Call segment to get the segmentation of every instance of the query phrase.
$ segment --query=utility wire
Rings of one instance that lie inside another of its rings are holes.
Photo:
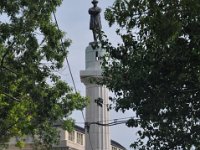
[[[78,93],[77,90],[75,82],[71,69],[69,62],[67,57],[66,56],[66,60],[70,74],[73,84],[74,89],[76,93]],[[59,26],[58,23],[55,13],[56,12],[53,12],[53,16],[57,27],[59,31],[61,31]],[[64,50],[64,46],[62,38],[61,39],[61,43],[63,51]],[[82,116],[85,122],[85,118],[82,110],[81,109],[82,115]]]
[[[66,60],[70,74],[73,84],[75,92],[77,92],[77,91],[74,79],[71,69],[69,62],[67,57],[66,56]],[[57,27],[59,31],[61,31],[59,26],[58,23],[55,13],[54,11],[53,13],[54,19]],[[62,48],[64,51],[64,46],[62,38],[60,40],[61,42]]]
[[[106,122],[117,121],[121,121],[127,119],[125,120],[132,119],[136,119],[136,116],[135,118],[133,117],[124,117],[122,118],[117,118],[108,120],[96,121],[98,123]],[[78,124],[84,124],[84,122],[75,122]],[[89,121],[88,123],[90,123]]]
[[[71,69],[69,62],[67,57],[66,56],[66,60],[70,74],[73,84],[75,92],[77,93],[76,85],[74,79]],[[53,13],[54,19],[57,27],[59,31],[60,31],[60,30],[57,19],[54,11]],[[94,150],[92,144],[90,134],[87,135],[89,135],[89,139],[90,145],[92,150]],[[84,122],[86,122],[85,119],[84,114],[82,109],[81,111]],[[64,47],[62,37],[61,40],[62,48],[64,51]],[[53,4],[52,0],[51,1]]]
[[[94,122],[87,122],[86,124],[88,127],[93,124],[99,125],[102,126],[112,126],[122,124],[127,123],[127,121],[130,121],[128,120],[133,119],[139,121],[140,119],[139,118],[129,117],[124,117],[126,118],[121,118],[109,120],[98,121]],[[76,122],[76,124],[85,124],[82,122]],[[105,124],[101,122],[106,122],[104,121],[108,121],[110,122]]]

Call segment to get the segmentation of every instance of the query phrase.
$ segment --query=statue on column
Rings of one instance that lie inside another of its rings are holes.
[[[92,1],[93,7],[90,8],[88,12],[89,12],[90,16],[90,30],[92,30],[93,34],[94,42],[97,42],[97,37],[99,36],[100,38],[101,27],[102,29],[100,14],[101,10],[102,9],[97,6],[98,2],[97,0],[94,0]]]

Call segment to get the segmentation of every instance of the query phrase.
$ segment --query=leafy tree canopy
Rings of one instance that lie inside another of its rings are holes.
[[[104,78],[103,83],[116,94],[115,103],[115,109],[124,111],[131,110],[136,113],[136,118],[128,121],[127,124],[130,127],[140,127],[141,131],[138,131],[139,138],[131,146],[137,149],[152,150],[161,149],[165,150],[190,149],[200,149],[200,57],[200,1],[196,0],[115,0],[114,5],[106,10],[105,16],[111,27],[114,23],[118,28],[115,33],[121,37],[121,41],[117,46],[113,46],[105,37],[102,42],[108,53],[103,64],[104,73],[103,74]]]
[[[5,143],[12,137],[16,136],[20,138],[27,135],[37,136],[38,143],[42,143],[48,149],[57,141],[58,134],[54,128],[55,121],[62,122],[65,128],[71,128],[71,120],[66,119],[70,112],[75,109],[83,109],[85,99],[81,97],[79,93],[74,93],[71,88],[56,75],[55,71],[62,68],[64,61],[67,56],[67,52],[66,48],[70,45],[70,40],[65,40],[62,44],[61,40],[65,34],[58,29],[52,18],[52,13],[55,12],[57,6],[61,4],[62,0],[1,0],[0,5],[0,77],[0,139],[1,143]],[[19,142],[19,146],[24,145]]]

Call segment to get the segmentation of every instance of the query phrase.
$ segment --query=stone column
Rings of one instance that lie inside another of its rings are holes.
[[[90,45],[96,43],[90,43],[90,44],[86,49],[86,55],[85,59],[86,63],[86,68],[85,70],[80,72],[81,81],[85,84],[86,88],[86,96],[88,96],[90,100],[90,102],[86,109],[86,124],[89,126],[86,126],[86,131],[85,135],[86,137],[85,150],[110,150],[110,142],[109,127],[95,124],[93,124],[98,122],[102,124],[107,124],[109,119],[109,116],[107,108],[108,100],[108,90],[105,86],[101,86],[90,82],[94,79],[100,79],[102,70],[101,69],[101,62],[100,58],[104,53],[104,49],[103,51],[100,47],[96,48],[94,48]],[[97,99],[101,99],[103,100],[103,104],[102,106],[96,105],[98,104],[94,101]]]

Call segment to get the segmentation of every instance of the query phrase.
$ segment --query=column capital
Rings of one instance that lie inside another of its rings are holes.
[[[81,70],[80,73],[81,82],[85,84],[85,85],[92,84],[93,84],[92,81],[96,80],[100,80],[102,77],[102,71],[100,70]]]

